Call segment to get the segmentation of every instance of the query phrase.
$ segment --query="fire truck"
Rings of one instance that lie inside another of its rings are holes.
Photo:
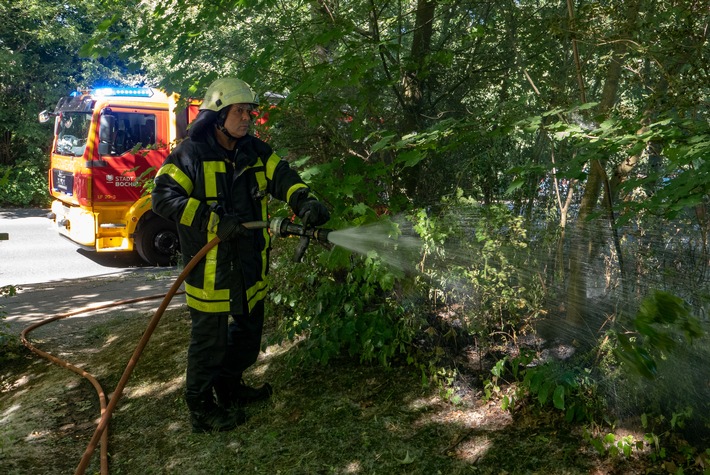
[[[54,112],[43,111],[39,115],[40,122],[48,122],[54,117],[54,135],[48,176],[50,192],[53,198],[49,216],[56,224],[59,232],[84,248],[102,252],[136,252],[147,264],[162,266],[171,264],[179,251],[176,225],[152,213],[150,195],[144,186],[151,181],[177,140],[186,136],[187,125],[197,115],[199,103],[192,100],[178,111],[176,97],[152,88],[107,87],[75,92],[59,100]]]

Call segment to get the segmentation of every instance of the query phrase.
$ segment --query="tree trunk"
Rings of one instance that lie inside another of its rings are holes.
[[[416,131],[420,125],[425,79],[428,75],[427,66],[428,57],[431,51],[431,46],[433,31],[433,24],[436,7],[436,0],[418,0],[416,11],[416,18],[412,41],[410,59],[406,64],[403,72],[402,81],[403,94],[405,101],[405,123],[407,132]]]
[[[592,246],[591,228],[589,226],[589,218],[594,210],[601,194],[601,188],[607,179],[603,163],[599,160],[594,160],[590,163],[588,177],[585,185],[577,221],[577,236],[571,249],[570,262],[570,273],[567,300],[567,321],[572,326],[580,328],[584,327],[585,321],[584,310],[588,308],[587,293],[587,271],[590,261]],[[624,57],[626,52],[627,42],[621,39],[629,38],[634,29],[640,6],[640,2],[635,0],[626,3],[626,10],[623,24],[618,39],[613,43],[611,59],[607,70],[603,89],[599,105],[596,112],[601,117],[606,116],[616,102]],[[573,24],[573,12],[571,8],[571,2],[568,1],[571,19]],[[583,100],[585,95],[580,90]],[[578,64],[577,70],[582,71]]]
[[[426,79],[428,75],[428,68],[427,64],[431,48],[433,32],[433,23],[436,10],[437,0],[418,0],[417,4],[415,26],[413,34],[411,51],[409,59],[403,66],[401,81],[404,106],[402,126],[406,133],[418,131],[422,126],[421,122]],[[424,165],[423,161],[403,171],[404,188],[410,199],[416,195],[419,181]]]

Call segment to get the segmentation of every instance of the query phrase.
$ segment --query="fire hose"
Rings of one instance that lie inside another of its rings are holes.
[[[21,332],[21,339],[24,345],[34,353],[78,374],[89,380],[96,390],[100,400],[101,418],[74,474],[83,475],[98,444],[101,443],[100,457],[101,475],[108,475],[108,462],[107,449],[108,433],[107,429],[110,418],[120,399],[124,388],[152,334],[173,297],[177,294],[180,286],[190,272],[221,239],[215,237],[204,246],[185,266],[166,294],[119,301],[108,304],[83,309],[72,312],[54,316],[29,326]],[[37,348],[28,340],[27,335],[37,328],[51,322],[82,313],[163,297],[163,300],[150,321],[130,359],[108,403],[104,392],[98,381],[86,371]],[[294,261],[300,262],[312,238],[324,244],[328,242],[328,235],[331,230],[298,225],[285,218],[274,218],[269,221],[254,221],[241,224],[249,230],[269,229],[275,237],[299,236],[300,240],[295,252]]]

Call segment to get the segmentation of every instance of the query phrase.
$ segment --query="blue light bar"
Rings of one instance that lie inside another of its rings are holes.
[[[92,95],[99,97],[114,97],[118,96],[129,97],[150,97],[154,94],[151,88],[135,87],[121,87],[119,88],[107,87],[92,90]]]

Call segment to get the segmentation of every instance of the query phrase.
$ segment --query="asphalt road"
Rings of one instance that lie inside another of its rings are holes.
[[[48,210],[34,209],[0,209],[0,232],[9,234],[9,240],[0,240],[0,287],[12,285],[17,294],[4,298],[0,297],[0,314],[5,314],[5,323],[9,324],[11,332],[19,334],[20,328],[47,317],[74,311],[78,309],[124,300],[164,295],[170,289],[179,272],[177,268],[157,268],[146,265],[133,253],[98,253],[82,250],[74,243],[58,234],[53,222],[46,218]],[[152,311],[160,305],[161,298],[127,304],[117,308],[130,311]],[[178,295],[173,300],[171,307],[184,305],[184,296]],[[105,311],[88,312],[85,316],[96,315]]]
[[[0,241],[0,286],[28,284],[59,281],[68,279],[125,273],[137,270],[145,266],[139,257],[133,253],[99,253],[83,250],[75,243],[59,235],[55,223],[46,217],[49,211],[45,209],[0,209],[0,233],[7,233],[10,239]]]

